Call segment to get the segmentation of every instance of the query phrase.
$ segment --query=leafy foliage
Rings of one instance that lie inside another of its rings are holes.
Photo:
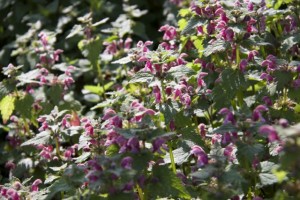
[[[129,1],[106,1],[102,0],[72,1],[47,0],[22,2],[22,1],[0,1],[1,20],[0,29],[0,63],[2,71],[0,86],[0,189],[1,199],[226,199],[300,199],[299,155],[300,83],[299,37],[300,31],[299,4],[298,0],[264,1],[259,0],[239,1],[218,0],[214,1],[199,0]]]

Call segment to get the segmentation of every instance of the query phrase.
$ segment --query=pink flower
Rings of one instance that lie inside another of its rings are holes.
[[[219,111],[219,115],[220,114],[226,117],[224,117],[224,122],[222,123],[226,124],[230,123],[235,124],[235,121],[233,113],[227,108],[223,108]]]
[[[239,65],[241,73],[242,72],[244,72],[245,71],[248,64],[247,60],[246,59],[242,59]]]
[[[58,61],[59,59],[59,55],[63,53],[63,51],[64,50],[58,49],[54,51],[53,55],[53,59],[54,61]]]
[[[202,167],[207,164],[208,164],[208,157],[204,150],[200,147],[200,146],[196,145],[192,147],[191,154],[192,154],[197,157],[197,165],[198,167]]]
[[[153,150],[151,151],[155,152],[162,153],[161,148],[161,147],[166,148],[165,141],[166,143],[166,140],[162,138],[158,138],[153,141],[152,142],[152,146]]]
[[[191,98],[189,94],[185,93],[186,94],[181,95],[180,99],[182,104],[185,105],[186,108],[189,108],[191,104]]]
[[[7,189],[6,193],[9,200],[20,200],[21,199],[19,195],[16,190],[15,190],[11,188]]]
[[[129,50],[132,42],[133,40],[131,38],[127,38],[124,43],[124,48],[125,50]]]
[[[261,113],[264,112],[268,111],[268,108],[264,105],[258,105],[253,111],[252,116],[252,120],[255,121],[260,121],[265,122],[265,120],[262,115]]]
[[[171,120],[169,124],[170,130],[173,131],[177,128],[176,127],[174,120]]]
[[[42,144],[41,148],[42,146],[42,150],[39,155],[45,159],[47,160],[51,160],[52,158],[53,147],[51,145],[47,146],[43,146]],[[39,148],[41,147],[36,147]]]
[[[204,72],[200,72],[197,78],[197,82],[198,88],[202,88],[206,86],[206,84],[203,79],[204,77],[208,75],[208,73]]]
[[[270,83],[271,82],[275,79],[271,76],[271,75],[264,72],[260,75],[261,80],[262,79],[265,80]]]
[[[253,50],[249,52],[248,55],[247,60],[248,62],[254,60],[254,56],[258,55],[258,51],[254,50]]]
[[[268,137],[269,142],[279,141],[280,140],[278,135],[276,131],[272,126],[268,125],[264,125],[259,128],[259,132],[263,134],[266,134]]]
[[[225,30],[224,40],[225,38],[225,40],[230,42],[233,41],[234,35],[234,33],[232,29],[229,28]]]
[[[132,167],[133,158],[129,156],[125,157],[121,160],[121,166],[126,169],[131,169]]]
[[[161,101],[161,92],[159,87],[158,86],[154,86],[153,88],[153,92],[155,97],[155,101],[156,103],[160,103]]]
[[[104,116],[101,118],[104,120],[106,120],[116,115],[116,113],[113,109],[109,108],[104,111]]]
[[[232,162],[233,161],[236,159],[235,150],[236,152],[236,147],[234,145],[230,144],[226,146],[223,153],[224,155],[225,156],[226,156],[228,160]]]
[[[146,41],[145,43],[141,41],[140,40],[137,44],[137,47],[141,50],[143,51],[141,52],[145,52],[150,51],[148,50],[150,49],[146,48],[154,43],[151,41]]]
[[[48,39],[47,35],[43,32],[41,32],[41,34],[40,32],[38,36],[40,37],[40,40],[43,46],[46,47],[48,44]]]
[[[163,36],[163,39],[166,40],[174,40],[172,39],[176,38],[177,32],[176,33],[176,28],[172,26],[168,25],[163,25],[165,26],[160,27],[159,31],[161,32],[165,32]]]
[[[63,80],[64,89],[66,90],[75,82],[73,78],[68,76]]]
[[[31,191],[38,191],[39,190],[38,185],[42,183],[41,179],[36,179],[31,186]]]
[[[206,130],[204,129],[206,129],[206,125],[202,123],[198,125],[198,129],[202,138],[205,138],[206,134]]]

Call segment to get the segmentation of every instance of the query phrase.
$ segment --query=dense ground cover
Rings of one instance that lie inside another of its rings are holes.
[[[267,1],[263,0],[212,1],[202,0],[193,1],[185,0],[147,1],[129,0],[119,1],[115,0],[25,1],[0,1],[1,18],[0,31],[0,64],[2,68],[0,87],[0,111],[1,115],[0,134],[0,199],[177,199],[300,199],[300,158],[298,154],[300,147],[300,63],[299,52],[300,30],[300,2],[296,0]]]

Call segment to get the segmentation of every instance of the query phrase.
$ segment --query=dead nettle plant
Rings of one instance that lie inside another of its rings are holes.
[[[299,98],[300,94],[299,27],[299,2],[291,0],[287,1],[242,0],[232,1],[173,1],[165,2],[165,10],[177,9],[178,13],[174,15],[176,23],[163,24],[157,31],[161,33],[161,41],[139,40],[141,26],[134,21],[148,12],[135,6],[123,5],[124,12],[107,28],[108,18],[93,24],[92,13],[82,17],[67,37],[71,38],[79,35],[78,47],[82,54],[81,61],[71,65],[61,62],[62,50],[53,48],[54,35],[42,31],[36,38],[34,53],[36,60],[35,68],[25,73],[21,73],[22,66],[9,65],[2,70],[6,77],[1,83],[0,109],[3,123],[2,127],[7,133],[5,147],[5,168],[9,173],[0,189],[3,198],[11,199],[34,198],[41,199],[62,198],[111,199],[157,199],[161,198],[182,199],[280,199],[299,198],[299,160],[297,153],[299,147]],[[77,77],[88,75],[94,79],[87,83]],[[78,96],[77,84],[81,85]]]

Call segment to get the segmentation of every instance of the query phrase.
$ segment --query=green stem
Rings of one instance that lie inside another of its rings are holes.
[[[99,63],[97,63],[97,68],[98,76],[100,83],[101,86],[103,90],[103,94],[102,94],[105,101],[106,99],[105,90],[103,76],[102,75],[102,71]]]
[[[56,153],[59,159],[61,159],[60,150],[60,146],[59,142],[58,137],[55,137],[56,151]]]
[[[170,142],[168,142],[168,145],[170,157],[172,170],[175,175],[176,173],[176,169],[174,157],[172,147]]]
[[[165,102],[167,98],[166,99],[165,88],[164,83],[162,78],[161,80],[161,90],[163,91],[161,91],[163,99],[163,102]]]
[[[145,200],[145,197],[142,190],[138,184],[136,184],[136,189],[138,193],[139,199],[141,200]]]
[[[239,44],[236,44],[236,68],[238,68],[240,61],[240,49]]]

